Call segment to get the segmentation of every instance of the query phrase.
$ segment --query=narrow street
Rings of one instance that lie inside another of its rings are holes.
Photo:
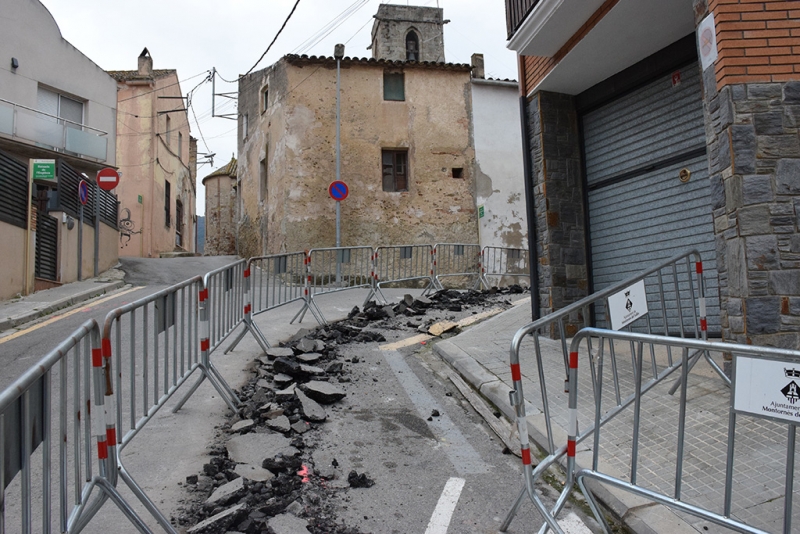
[[[520,445],[506,421],[503,440],[487,425],[487,412],[501,424],[499,413],[473,392],[468,400],[456,385],[457,374],[432,351],[433,343],[461,331],[453,322],[496,314],[527,295],[450,292],[416,300],[419,290],[384,290],[393,303],[414,301],[415,309],[403,312],[402,305],[372,308],[364,311],[353,307],[363,304],[362,291],[347,291],[318,300],[330,320],[346,320],[320,329],[310,317],[304,324],[287,324],[294,312],[292,305],[259,316],[258,321],[273,347],[265,357],[250,335],[228,356],[219,347],[212,358],[245,403],[239,414],[233,416],[207,382],[177,415],[163,409],[125,450],[124,463],[139,484],[175,526],[190,532],[193,525],[242,501],[246,506],[230,525],[195,532],[292,532],[300,520],[313,532],[452,532],[496,532],[521,490],[521,461],[513,453]],[[6,385],[90,317],[101,323],[110,310],[150,295],[181,280],[230,263],[231,257],[123,261],[126,287],[2,334],[0,356],[7,371],[2,378]],[[230,437],[250,434],[276,435],[291,443],[298,456],[286,465],[267,456],[257,461],[272,468],[260,484],[243,475],[244,489],[212,505],[204,503],[217,488],[242,476],[225,449]],[[308,415],[289,386],[303,388],[309,379],[326,382],[342,391],[344,398],[324,405],[322,419]],[[102,532],[105,524],[114,524],[114,532],[136,532],[134,528],[109,501],[84,532]],[[543,521],[528,501],[524,503],[509,532],[535,532]],[[160,529],[121,481],[117,488],[154,532]],[[307,362],[313,374],[286,375],[277,371],[290,361]],[[17,507],[10,497],[7,513],[9,525],[17,524]],[[558,494],[552,487],[542,487],[544,498],[551,504]],[[440,337],[419,333],[449,323]],[[474,402],[485,403],[483,417],[475,412]],[[188,384],[179,391],[171,406],[188,390]],[[130,343],[130,335],[123,329],[123,345]],[[16,481],[8,490],[11,497],[18,491]],[[261,410],[266,403],[272,406],[268,413]],[[276,420],[284,414],[285,427]],[[117,430],[124,435],[127,422]]]

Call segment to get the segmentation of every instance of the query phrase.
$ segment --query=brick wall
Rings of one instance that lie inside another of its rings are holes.
[[[771,0],[764,1],[742,0],[709,0],[708,7],[714,13],[719,57],[716,66],[716,80],[718,89],[726,85],[744,83],[784,82],[800,78],[800,0],[787,1]]]

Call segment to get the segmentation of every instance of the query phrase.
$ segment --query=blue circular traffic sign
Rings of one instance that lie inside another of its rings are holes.
[[[348,187],[343,181],[337,180],[330,184],[329,189],[329,194],[331,198],[337,201],[341,201],[347,198],[349,191]]]
[[[82,179],[79,183],[78,190],[79,200],[83,205],[87,204],[88,200],[89,192],[88,183]]]

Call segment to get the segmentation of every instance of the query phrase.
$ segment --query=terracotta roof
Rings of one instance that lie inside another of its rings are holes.
[[[233,156],[230,162],[224,166],[214,171],[202,179],[202,182],[204,185],[206,180],[213,177],[228,176],[236,176],[237,172],[237,160]]]
[[[421,61],[423,62],[394,60],[370,58],[357,58],[345,57],[341,60],[343,65],[353,64],[358,65],[372,65],[389,66],[409,68],[421,68],[460,71],[472,71],[472,66],[468,64]],[[314,64],[336,64],[336,58],[327,56],[314,56],[290,54],[283,57],[287,62],[291,64],[313,63]]]
[[[139,74],[138,70],[131,70],[105,71],[116,80],[122,82],[136,80],[145,80],[161,78],[177,72],[175,69],[153,69],[153,76],[143,75]]]

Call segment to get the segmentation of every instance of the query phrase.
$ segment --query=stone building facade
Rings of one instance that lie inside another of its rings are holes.
[[[205,223],[206,228],[203,255],[229,255],[236,254],[236,245],[237,225],[239,220],[238,211],[238,206],[241,199],[238,194],[237,173],[237,158],[232,158],[230,162],[202,179],[205,190]]]
[[[478,216],[476,202],[475,151],[471,110],[471,65],[443,63],[442,18],[441,9],[382,5],[376,18],[372,47],[377,59],[343,57],[340,64],[341,88],[341,178],[349,186],[349,195],[341,204],[341,246],[423,244],[442,242],[478,243]],[[336,114],[337,62],[334,58],[289,55],[267,68],[239,79],[239,142],[238,175],[242,205],[238,232],[239,254],[245,256],[335,246],[335,203],[327,189],[336,176]],[[418,38],[422,60],[388,59],[379,54],[391,54],[411,34]]]
[[[608,261],[597,249],[598,226],[610,227],[600,216],[599,190],[607,186],[618,198],[633,192],[636,179],[647,186],[638,193],[643,213],[656,213],[668,200],[652,191],[666,183],[682,196],[682,203],[671,207],[675,229],[689,216],[689,203],[696,200],[703,205],[691,208],[698,217],[683,230],[687,245],[705,247],[702,261],[710,266],[718,335],[730,341],[798,348],[800,341],[800,160],[798,117],[800,106],[800,54],[797,47],[800,13],[791,3],[708,0],[665,0],[657,2],[626,0],[565,1],[560,3],[507,1],[506,6],[525,7],[508,18],[510,46],[520,54],[521,93],[529,161],[527,181],[536,230],[540,314],[563,307],[603,285],[597,276],[598,265]],[[613,132],[612,122],[646,123],[639,136],[619,145],[649,145],[648,162],[638,163],[620,146],[601,148],[598,133]],[[666,244],[669,225],[650,242],[642,244],[637,254],[651,260],[671,253]],[[631,167],[607,180],[600,170],[606,164],[598,154],[607,148],[607,157],[631,160]],[[676,181],[679,169],[687,184],[701,183],[690,190]],[[605,126],[597,126],[595,117],[614,117]],[[645,227],[646,215],[637,224]]]
[[[345,246],[477,241],[477,218],[471,169],[474,153],[469,128],[470,69],[469,65],[423,64],[344,58],[341,70],[341,175],[351,193],[341,204],[341,244]],[[241,114],[238,174],[242,190],[243,213],[239,231],[240,254],[249,255],[335,246],[335,201],[328,195],[328,186],[335,178],[336,62],[333,58],[287,56],[271,67],[240,79],[239,108]],[[383,83],[386,73],[400,77],[406,100],[385,100]],[[267,98],[267,110],[259,109]]]
[[[445,62],[443,32],[443,25],[450,21],[443,19],[443,10],[439,8],[380,4],[372,30],[372,38],[371,49],[373,58],[400,61]]]

